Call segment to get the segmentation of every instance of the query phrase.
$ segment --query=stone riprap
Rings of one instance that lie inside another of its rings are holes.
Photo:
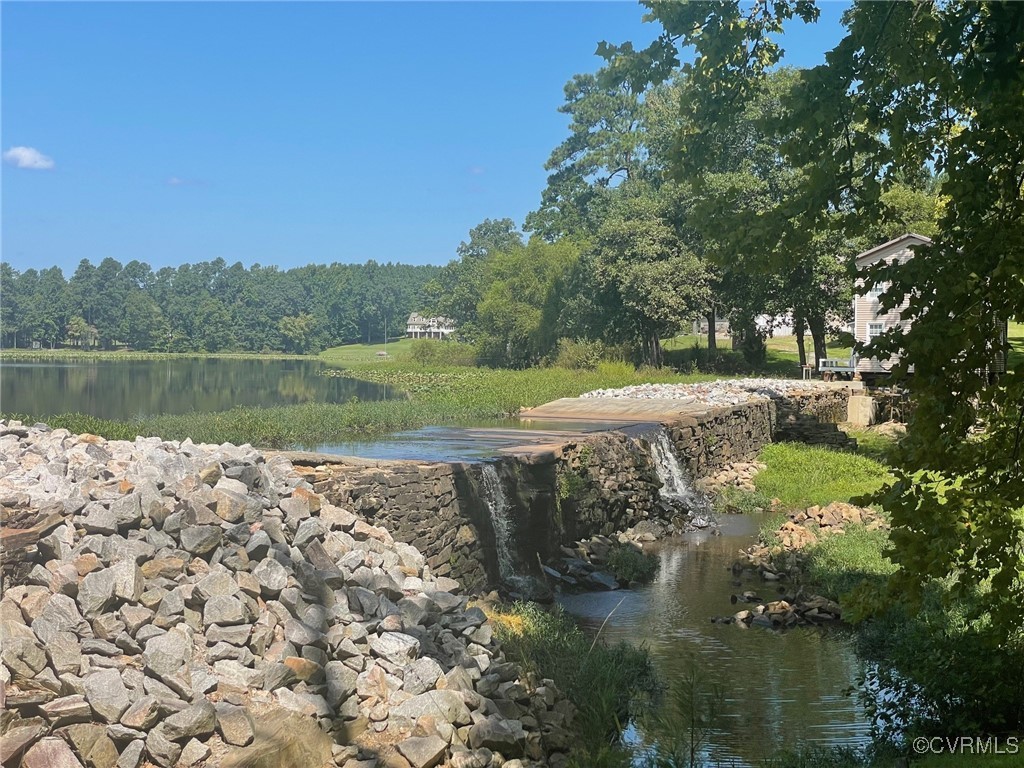
[[[211,446],[141,437],[130,443],[0,421],[0,500],[5,522],[47,520],[44,534],[31,544],[5,530],[5,542],[21,542],[3,555],[21,567],[7,572],[0,607],[2,765],[132,768],[142,765],[257,765],[265,754],[297,754],[295,766],[463,766],[560,764],[569,746],[573,709],[548,680],[534,683],[502,655],[484,611],[469,606],[456,581],[435,575],[421,553],[347,508],[329,503],[283,456],[267,458],[248,446]],[[267,735],[267,723],[281,723],[296,712],[324,742],[291,727]]]
[[[665,399],[678,400],[684,404],[691,403],[714,407],[744,404],[758,400],[788,397],[797,392],[826,391],[834,387],[829,384],[822,382],[765,378],[747,378],[743,379],[722,379],[713,381],[687,384],[643,384],[614,389],[601,389],[582,394],[583,398]]]

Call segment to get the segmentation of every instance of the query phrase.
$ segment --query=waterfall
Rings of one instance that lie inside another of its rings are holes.
[[[510,515],[511,507],[494,464],[484,463],[482,467],[482,495],[488,509],[495,538],[495,543],[500,577],[507,582],[513,582],[515,578],[515,563],[510,544],[513,531],[513,523]]]
[[[674,506],[681,506],[689,510],[699,506],[699,500],[689,482],[686,471],[680,462],[665,427],[660,427],[656,433],[648,436],[657,474],[663,486],[660,491],[660,496]]]

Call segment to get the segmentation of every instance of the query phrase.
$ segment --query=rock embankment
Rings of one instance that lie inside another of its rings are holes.
[[[862,526],[868,530],[886,529],[888,524],[872,510],[841,502],[834,502],[824,507],[816,506],[790,512],[787,519],[774,533],[775,543],[759,543],[741,552],[733,568],[735,574],[751,573],[768,583],[795,582],[800,579],[803,565],[802,550],[827,535],[843,535],[848,525]],[[808,593],[802,587],[788,595],[785,587],[779,586],[779,598],[768,601],[759,595],[757,590],[749,590],[733,596],[732,603],[750,603],[750,608],[740,610],[731,616],[715,617],[711,621],[777,628],[785,628],[800,624],[823,624],[841,620],[842,614],[839,604],[822,596]]]
[[[783,398],[798,393],[829,391],[831,386],[822,382],[765,378],[747,378],[743,379],[722,379],[713,381],[688,384],[639,384],[616,389],[599,389],[580,395],[584,398],[671,399],[687,403],[698,403],[709,406],[727,406],[753,402],[758,400]]]
[[[25,768],[134,768],[138,766],[259,765],[268,753],[276,755],[274,765],[414,768],[559,765],[569,748],[573,709],[548,680],[533,681],[503,655],[482,610],[469,606],[456,581],[433,575],[420,552],[316,493],[285,458],[266,458],[250,447],[195,445],[141,437],[130,443],[0,421],[0,496],[4,525],[4,585],[0,605],[2,765]]]

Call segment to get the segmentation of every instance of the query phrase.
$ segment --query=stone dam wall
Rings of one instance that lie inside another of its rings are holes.
[[[288,454],[297,463],[307,463],[315,489],[336,505],[347,507],[421,551],[434,574],[457,579],[469,591],[480,592],[508,583],[510,572],[502,573],[503,555],[507,570],[532,579],[535,598],[543,596],[545,581],[542,565],[559,556],[560,548],[595,535],[611,536],[651,520],[670,521],[675,512],[659,500],[660,481],[647,444],[651,427],[612,432],[599,432],[501,457],[489,463],[497,477],[500,499],[482,476],[486,465],[461,463],[372,462],[338,459],[323,465],[324,456]],[[732,463],[753,461],[765,444],[783,439],[846,449],[855,443],[836,426],[845,419],[848,390],[819,390],[777,399],[711,409],[683,416],[664,426],[679,458],[694,480],[718,472]]]

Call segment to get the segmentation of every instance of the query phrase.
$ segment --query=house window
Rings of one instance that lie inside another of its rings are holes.
[[[884,323],[869,323],[868,328],[867,339],[869,343],[884,332]]]
[[[889,286],[888,283],[876,283],[869,288],[868,292],[868,296],[874,299],[878,299],[879,296],[887,290]]]

